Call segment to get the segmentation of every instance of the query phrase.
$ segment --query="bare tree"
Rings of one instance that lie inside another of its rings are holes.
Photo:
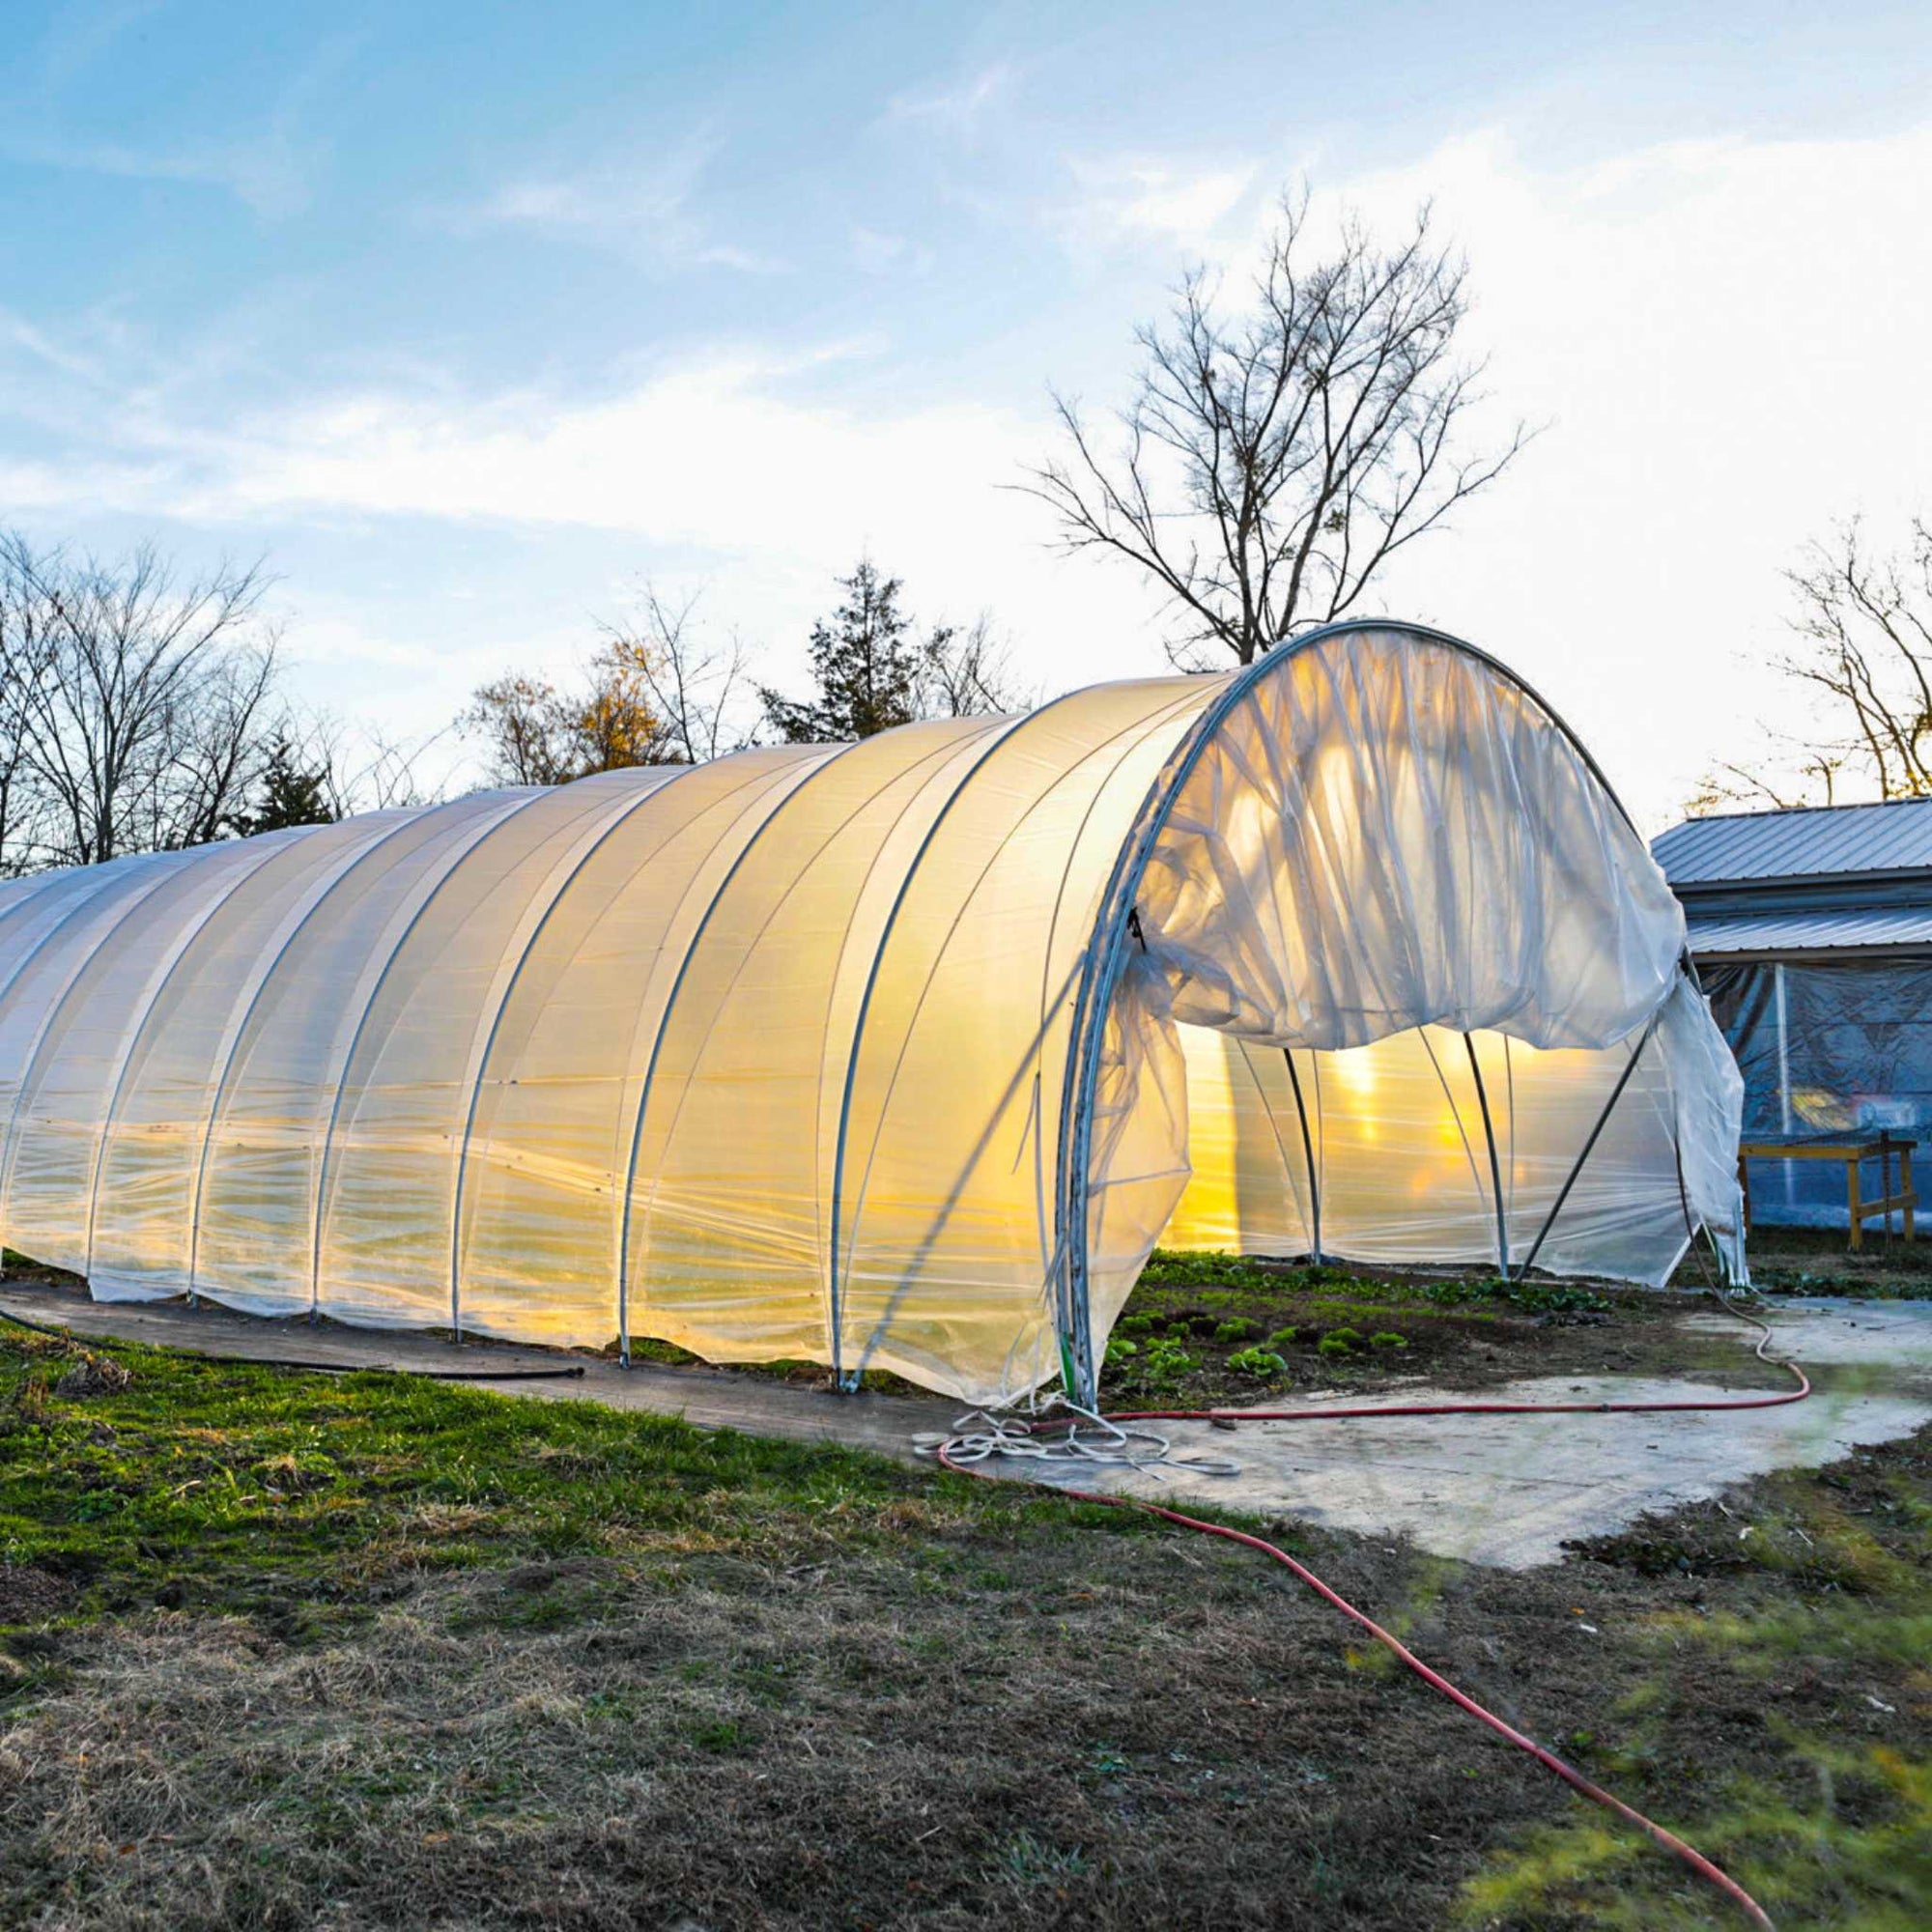
[[[1905,551],[1874,557],[1865,549],[1861,523],[1855,517],[1840,526],[1832,543],[1813,543],[1800,568],[1786,574],[1799,605],[1791,626],[1801,640],[1800,649],[1779,661],[1783,670],[1826,695],[1829,714],[1843,728],[1837,750],[1843,764],[1861,770],[1885,798],[1932,795],[1932,526],[1915,518]]]
[[[1810,692],[1812,727],[1802,740],[1776,733],[1768,761],[1723,763],[1708,773],[1690,806],[1693,811],[1725,803],[1758,802],[1780,808],[1833,803],[1845,782],[1885,799],[1932,796],[1932,525],[1915,518],[1903,549],[1875,555],[1867,547],[1861,519],[1842,523],[1829,539],[1808,545],[1798,567],[1785,574],[1796,603],[1789,624],[1798,645],[1773,660],[1776,668]]]
[[[612,638],[591,657],[579,688],[565,691],[545,680],[515,672],[479,688],[458,722],[460,729],[486,742],[492,782],[513,785],[560,784],[598,772],[678,760],[678,748],[652,700],[646,648],[632,639]]]
[[[439,802],[444,795],[444,785],[424,781],[422,760],[449,732],[450,726],[415,740],[396,740],[366,724],[349,736],[333,735],[327,739],[327,793],[338,818],[358,811],[416,807]]]
[[[293,777],[284,781],[298,798],[314,801],[328,820],[339,820],[363,811],[416,807],[440,801],[444,787],[424,780],[423,762],[453,726],[414,740],[396,740],[360,720],[349,724],[324,709],[291,710],[280,720],[278,740]]]
[[[1500,447],[1470,455],[1461,448],[1467,412],[1479,401],[1484,363],[1458,359],[1455,339],[1467,311],[1465,264],[1435,243],[1426,205],[1406,242],[1386,251],[1349,214],[1333,251],[1314,260],[1306,191],[1285,196],[1245,314],[1224,315],[1216,284],[1201,270],[1183,280],[1168,322],[1136,331],[1145,360],[1115,448],[1102,448],[1072,399],[1053,396],[1068,453],[1030,471],[1025,489],[1054,510],[1065,552],[1099,551],[1124,557],[1154,580],[1183,622],[1169,649],[1177,664],[1200,669],[1226,651],[1246,665],[1300,624],[1349,612],[1386,561],[1499,475],[1530,436],[1520,424]]]
[[[19,577],[15,549],[10,541],[0,537],[0,875],[14,875],[33,865],[43,803],[34,785],[29,722],[40,686],[51,668],[52,654],[43,605]]]
[[[0,716],[14,773],[10,801],[11,866],[99,863],[131,851],[177,848],[219,837],[261,776],[273,732],[271,711],[278,639],[260,610],[268,581],[260,567],[223,567],[203,578],[185,578],[150,545],[114,563],[34,547],[18,534],[0,537],[0,634],[7,636],[10,671],[18,648],[26,668]]]
[[[1816,752],[1797,756],[1786,773],[1724,760],[1708,768],[1683,808],[1688,816],[1703,816],[1730,806],[1747,806],[1761,810],[1784,810],[1835,803],[1837,786],[1843,772],[1843,757],[1835,753]]]
[[[983,612],[967,627],[942,626],[933,630],[926,643],[918,680],[918,697],[922,717],[957,717],[1010,714],[1030,710],[1038,700],[1037,692],[1021,684],[1012,667],[1009,647],[995,635],[990,614]]]
[[[608,643],[636,666],[662,724],[667,752],[663,761],[698,764],[751,743],[753,732],[741,717],[741,701],[750,695],[749,651],[735,631],[724,643],[706,643],[696,628],[696,594],[675,604],[647,580],[641,586],[639,611],[631,621],[602,625]]]

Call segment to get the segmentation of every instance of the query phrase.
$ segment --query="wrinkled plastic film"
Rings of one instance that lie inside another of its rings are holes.
[[[1073,991],[1103,885],[1145,791],[1209,692],[1202,679],[1098,688],[1038,713],[999,742],[939,830],[901,906],[881,963],[857,1064],[846,1164],[851,1237],[843,1257],[844,1359],[962,1393],[1018,1394],[1059,1372],[1059,1346],[1051,1313],[1064,1069]]]
[[[1090,1213],[1090,1269],[1098,1332],[1134,1276],[1153,1239],[1256,1254],[1311,1253],[1318,1192],[1323,1254],[1373,1263],[1514,1265],[1534,1249],[1539,1266],[1661,1283],[1683,1253],[1689,1222],[1732,1226],[1738,1085],[1708,1010],[1681,973],[1683,916],[1656,866],[1576,746],[1513,680],[1468,653],[1372,626],[1319,641],[1255,677],[1175,781],[1133,900],[1137,930],[1167,980],[1165,1004],[1123,972],[1102,1047],[1089,1200],[1102,1203],[1114,1187],[1112,1145],[1136,1145],[1135,1169],[1193,1168],[1166,1230]],[[1119,1039],[1130,1029],[1178,1030],[1179,1055]],[[1650,1046],[1606,1118],[1604,1109],[1645,1031]],[[1284,1052],[1305,1056],[1299,1106]]]

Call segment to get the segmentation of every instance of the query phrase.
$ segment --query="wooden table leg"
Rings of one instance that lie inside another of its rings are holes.
[[[1909,1242],[1915,1238],[1915,1208],[1913,1198],[1915,1192],[1912,1174],[1913,1150],[1909,1147],[1900,1149],[1901,1176],[1901,1190],[1906,1199],[1906,1204],[1903,1209],[1903,1232],[1905,1239]]]
[[[1855,1154],[1847,1159],[1848,1182],[1848,1203],[1850,1222],[1850,1250],[1854,1253],[1861,1252],[1862,1241],[1862,1211],[1860,1159]]]
[[[1736,1163],[1741,1196],[1742,1217],[1742,1232],[1747,1236],[1751,1226],[1751,1206],[1748,1162],[1746,1156],[1741,1152]]]

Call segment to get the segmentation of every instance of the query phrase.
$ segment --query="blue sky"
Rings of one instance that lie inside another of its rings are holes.
[[[998,487],[1049,446],[1048,381],[1103,404],[1124,389],[1134,326],[1192,260],[1238,276],[1281,183],[1298,177],[1393,229],[1424,195],[1469,252],[1497,412],[1549,424],[1516,474],[1389,582],[1388,607],[1448,623],[1516,663],[1568,711],[1651,821],[1785,700],[1759,662],[1776,638],[1779,564],[1832,518],[1863,508],[1882,528],[1932,504],[1932,426],[1921,319],[1932,301],[1932,24],[1923,8],[1708,6],[851,6],[31,4],[8,0],[0,62],[0,521],[106,548],[150,532],[190,560],[268,553],[302,689],[393,732],[439,726],[471,685],[513,663],[564,665],[646,573],[766,646],[781,676],[839,571],[868,545],[929,615],[992,611],[1041,688],[1160,668],[1160,615],[1130,577],[1051,555],[1042,512]]]

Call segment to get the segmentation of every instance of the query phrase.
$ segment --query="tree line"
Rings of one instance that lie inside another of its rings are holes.
[[[204,575],[189,574],[149,543],[110,561],[0,530],[0,875],[80,865],[340,817],[355,810],[412,801],[417,795],[408,751],[297,707],[283,693],[281,633],[263,609],[270,581],[262,566],[223,564]]]
[[[1037,696],[1019,681],[986,613],[970,624],[919,625],[906,606],[903,582],[864,555],[836,584],[842,594],[833,613],[812,624],[808,645],[810,687],[790,694],[755,680],[752,654],[736,635],[724,643],[710,642],[697,619],[696,599],[674,603],[646,583],[635,617],[609,624],[575,679],[562,685],[526,673],[512,673],[480,687],[457,723],[481,745],[490,781],[501,784],[551,784],[627,765],[698,762],[761,742],[830,743],[854,740],[926,718],[1024,711]]]

